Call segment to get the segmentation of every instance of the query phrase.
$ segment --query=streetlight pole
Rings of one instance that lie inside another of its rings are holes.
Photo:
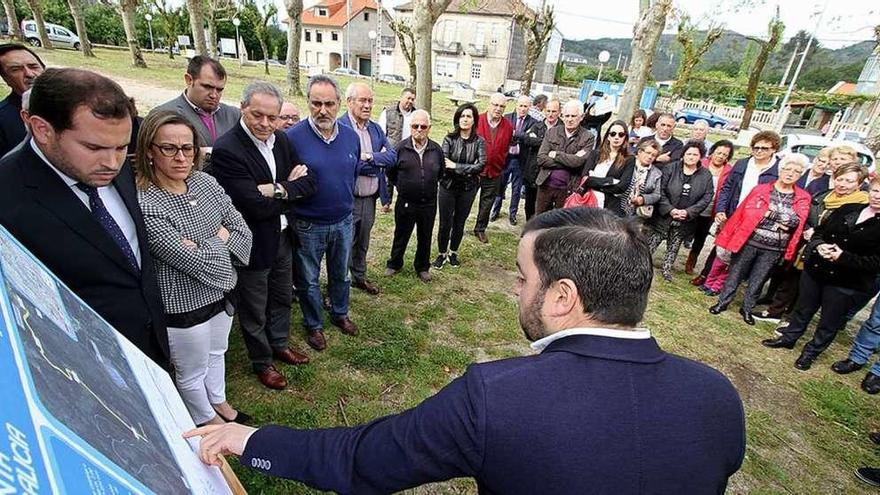
[[[238,58],[240,67],[242,66],[242,61],[239,50],[240,37],[239,32],[239,27],[241,23],[240,19],[236,17],[237,18],[233,18],[232,22],[235,28],[236,32],[236,58]]]
[[[145,16],[145,20],[147,21],[148,25],[149,34],[150,36],[151,52],[155,52],[154,45],[154,41],[152,29],[151,24],[153,17],[149,12]]]
[[[594,88],[595,90],[595,86],[597,86],[601,79],[602,72],[605,64],[610,60],[610,51],[604,50],[599,53],[598,59],[600,63],[600,67]]]

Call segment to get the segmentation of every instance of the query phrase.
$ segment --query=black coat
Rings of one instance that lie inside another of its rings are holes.
[[[248,268],[258,270],[270,268],[277,255],[281,231],[281,214],[286,215],[290,226],[294,223],[289,207],[291,202],[312,196],[318,187],[314,175],[307,175],[294,181],[286,180],[294,165],[300,163],[283,132],[276,130],[273,152],[276,164],[276,177],[272,177],[268,165],[250,137],[240,125],[236,125],[229,131],[216,139],[213,148],[211,173],[229,196],[237,210],[241,213],[253,234],[253,241]],[[265,197],[257,189],[258,185],[276,182],[287,190],[287,198],[283,200]]]
[[[815,280],[823,284],[852,289],[862,292],[869,292],[880,269],[880,251],[876,248],[880,242],[880,217],[876,216],[856,225],[860,212],[867,206],[863,204],[847,204],[833,211],[821,225],[817,226],[808,246],[805,268]],[[837,244],[843,251],[837,260],[832,262],[821,257],[815,248],[822,243]]]
[[[25,139],[26,133],[26,129],[20,116],[20,112],[22,104],[21,96],[13,92],[0,102],[0,159]]]
[[[439,177],[445,165],[445,157],[441,148],[437,143],[429,139],[421,159],[413,145],[412,136],[399,142],[396,147],[397,157],[395,165],[387,169],[386,173],[389,183],[394,185],[398,192],[398,201],[402,201],[422,205],[435,203],[437,199]]]
[[[0,160],[0,222],[35,256],[39,259],[75,293],[131,342],[162,367],[169,368],[167,334],[163,307],[151,257],[144,222],[138,203],[132,170],[127,162],[113,182],[135,225],[139,244],[141,264],[139,273],[132,267],[120,249],[67,184],[27,145]]]
[[[547,130],[547,125],[546,121],[537,121],[520,139],[521,146],[523,144],[528,147],[528,152],[524,156],[522,149],[520,154],[522,173],[524,183],[531,187],[537,187],[536,182],[540,168],[537,162],[538,152]]]
[[[583,190],[591,189],[599,191],[605,194],[605,201],[604,208],[609,210],[618,215],[624,215],[624,211],[621,206],[621,202],[624,194],[630,186],[635,168],[635,157],[631,156],[626,158],[621,166],[617,167],[612,166],[605,177],[589,177],[589,172],[595,168],[599,158],[599,150],[594,150],[591,154],[585,167],[583,175],[588,177],[583,187]]]

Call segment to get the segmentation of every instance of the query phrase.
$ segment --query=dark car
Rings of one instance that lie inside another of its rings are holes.
[[[698,120],[706,120],[711,128],[721,129],[730,126],[730,121],[727,119],[716,115],[710,112],[701,109],[685,108],[674,113],[675,120],[680,123],[692,124]]]

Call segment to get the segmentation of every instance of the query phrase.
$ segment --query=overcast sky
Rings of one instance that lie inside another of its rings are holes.
[[[676,8],[689,14],[694,19],[707,25],[714,9],[718,11],[713,17],[725,20],[727,28],[745,35],[766,36],[766,26],[779,4],[782,19],[786,25],[785,38],[790,37],[801,29],[812,31],[816,25],[823,6],[828,4],[817,35],[822,45],[834,48],[873,38],[873,26],[880,24],[880,1],[856,0],[714,0],[675,0]],[[621,0],[614,2],[591,0],[545,0],[556,9],[557,26],[567,39],[625,38],[631,37],[633,25],[638,17],[638,0]],[[383,0],[383,6],[389,9],[408,0]],[[528,5],[537,6],[542,0],[525,0]],[[274,0],[278,3],[279,11],[284,12],[283,0]],[[305,0],[305,6],[316,4],[316,0]],[[668,23],[670,29],[676,26],[672,23]]]

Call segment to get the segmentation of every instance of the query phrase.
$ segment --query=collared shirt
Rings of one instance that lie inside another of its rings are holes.
[[[276,137],[274,133],[265,142],[255,137],[245,124],[244,119],[240,119],[240,125],[255,145],[257,149],[266,162],[274,182],[278,182],[277,171],[277,167],[273,151]],[[281,231],[285,230],[288,225],[286,215],[280,215],[281,221]],[[281,178],[282,180],[287,178]]]
[[[417,146],[416,142],[413,138],[412,144],[414,149],[418,154],[421,160],[428,144],[428,139],[426,139],[424,143],[421,147]]]
[[[112,182],[106,186],[97,187],[98,194],[105,207],[122,231],[132,250],[139,266],[141,265],[141,256],[135,223],[125,205],[124,201]],[[91,210],[88,195],[76,186],[79,182],[62,172],[51,163],[33,140],[30,140],[30,146],[39,158],[49,166],[62,180],[90,212]]]
[[[355,187],[355,196],[362,197],[373,197],[378,191],[379,185],[379,181],[378,177],[372,176],[359,175],[356,180]],[[357,121],[349,112],[346,116],[353,125],[352,126],[360,140],[362,153],[373,153],[372,140],[369,131],[369,121],[362,126]]]
[[[317,127],[312,117],[310,115],[307,120],[311,128],[318,136],[322,140],[327,144],[331,143],[335,140],[338,135],[338,122],[334,120],[334,125],[333,132],[330,138],[325,138],[321,131]]]
[[[193,109],[197,113],[210,115],[212,116],[218,112],[220,108],[219,104],[217,108],[213,112],[208,112],[202,109],[192,102],[188,97],[185,90],[183,96],[185,100]]]
[[[414,108],[408,112],[403,111],[400,107],[398,102],[398,109],[403,117],[401,133],[401,141],[411,136],[411,121],[413,113],[416,109]],[[387,135],[387,111],[383,109],[377,123]]]
[[[604,328],[594,328],[586,327],[568,329],[557,332],[538,340],[530,344],[531,348],[536,351],[541,352],[554,341],[570,336],[577,335],[588,335],[624,339],[646,339],[651,338],[651,334],[649,330],[645,328],[639,328],[627,330]]]

